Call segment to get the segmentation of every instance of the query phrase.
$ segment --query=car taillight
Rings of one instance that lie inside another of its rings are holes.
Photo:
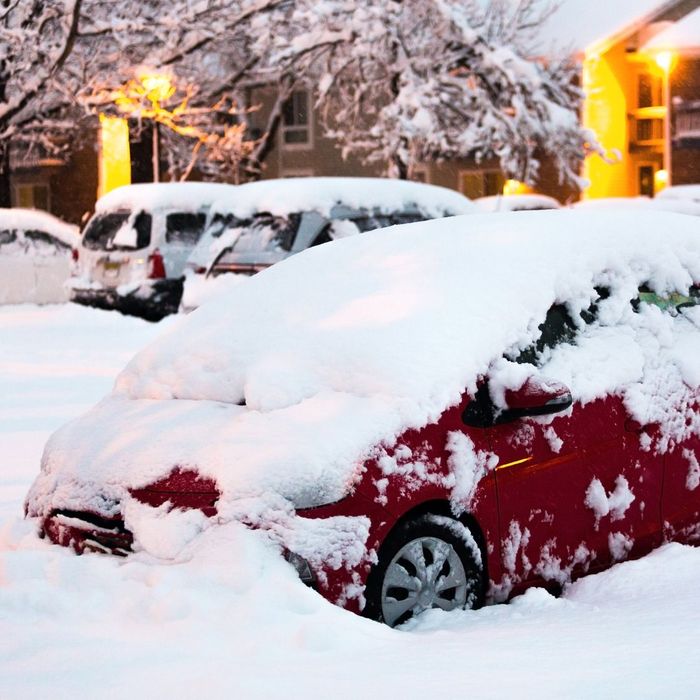
[[[166,277],[166,274],[163,257],[157,248],[149,255],[148,260],[149,267],[148,276],[149,279],[162,279]]]
[[[77,248],[73,248],[72,251],[72,260],[77,263],[79,259],[79,251]]]

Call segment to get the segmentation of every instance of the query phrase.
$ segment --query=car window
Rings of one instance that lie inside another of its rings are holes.
[[[289,252],[293,245],[301,219],[301,214],[291,214],[287,217],[275,216],[268,213],[260,213],[249,219],[232,219],[227,225],[227,229],[241,228],[242,232],[232,247],[235,252],[268,251],[279,249]]]
[[[70,246],[65,243],[42,231],[32,230],[24,232],[24,237],[28,244],[28,249],[34,249],[34,251],[46,254],[66,253],[70,250]]]
[[[533,344],[523,350],[514,358],[516,362],[536,365],[539,357],[545,348],[552,348],[562,343],[569,343],[573,341],[576,331],[576,326],[565,305],[561,304],[554,304],[548,311],[544,321],[539,327],[539,336]]]
[[[203,213],[191,213],[180,212],[168,214],[166,218],[166,229],[165,238],[166,242],[176,244],[194,246],[200,238],[203,232],[207,216]]]
[[[665,295],[660,295],[653,291],[648,286],[644,285],[639,288],[638,297],[631,302],[633,307],[637,312],[642,304],[655,306],[674,315],[686,308],[695,306],[700,304],[700,288],[693,286],[686,293],[680,292],[675,292]]]
[[[87,248],[93,250],[131,250],[145,248],[150,244],[152,220],[151,215],[143,211],[139,212],[134,218],[132,226],[135,235],[130,245],[122,245],[114,239],[119,234],[122,238],[123,228],[127,223],[131,215],[129,211],[116,211],[95,216],[89,223],[83,236],[83,245]]]
[[[0,246],[6,246],[13,243],[17,240],[17,235],[16,231],[12,230],[0,230]]]

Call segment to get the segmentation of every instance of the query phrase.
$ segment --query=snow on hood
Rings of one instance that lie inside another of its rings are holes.
[[[588,308],[601,282],[612,290],[607,313],[632,313],[629,301],[642,283],[658,291],[687,289],[700,275],[700,239],[695,218],[677,214],[562,210],[459,217],[389,228],[310,249],[255,276],[171,326],[166,333],[134,357],[117,379],[113,393],[85,415],[55,433],[45,449],[41,472],[28,497],[30,512],[40,515],[55,507],[88,507],[104,512],[126,496],[126,488],[143,486],[169,473],[174,466],[191,467],[218,480],[223,514],[239,499],[271,491],[301,507],[340,499],[360,476],[364,459],[377,443],[390,443],[407,428],[424,425],[452,405],[511,350],[529,345],[553,302],[567,299],[573,312]],[[596,375],[585,367],[572,379],[574,397],[588,400],[611,389],[604,381],[639,381],[632,371]],[[591,357],[600,359],[605,348],[594,346]]]
[[[0,230],[19,230],[23,231],[36,230],[48,233],[67,245],[75,248],[79,243],[79,232],[78,227],[68,224],[48,213],[40,210],[17,208],[0,209]]]
[[[332,208],[339,204],[352,208],[371,210],[388,213],[416,208],[432,217],[472,213],[476,210],[470,200],[453,190],[428,184],[384,178],[344,177],[306,177],[277,179],[248,183],[227,194],[213,206],[213,211],[229,214],[244,219],[260,212],[267,212],[277,216],[285,216],[295,212],[316,211],[324,216],[330,216]]]
[[[121,209],[136,210],[176,209],[180,211],[196,211],[210,206],[216,200],[226,196],[237,189],[235,185],[196,182],[174,183],[146,183],[122,186],[111,191],[99,199],[94,207],[97,214]]]

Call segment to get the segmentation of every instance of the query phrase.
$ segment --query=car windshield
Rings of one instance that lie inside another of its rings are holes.
[[[357,227],[360,232],[364,232],[399,224],[411,223],[425,220],[427,217],[418,212],[397,212],[389,214],[374,214],[364,213],[358,216],[348,217]]]
[[[94,250],[134,250],[144,248],[149,245],[151,236],[151,215],[141,211],[135,215],[127,210],[95,215],[88,224],[83,237],[83,244],[86,248]]]
[[[289,252],[293,246],[301,218],[301,214],[291,214],[287,217],[279,216],[274,216],[268,213],[260,213],[248,219],[229,218],[224,226],[217,232],[211,232],[215,236],[220,236],[223,232],[240,231],[240,235],[236,238],[230,249],[236,252],[254,252],[271,251],[279,249]]]

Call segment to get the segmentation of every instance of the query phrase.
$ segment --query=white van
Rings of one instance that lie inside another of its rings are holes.
[[[178,309],[182,293],[184,265],[205,228],[208,210],[214,201],[231,195],[236,189],[233,185],[202,183],[160,183],[130,185],[116,189],[98,200],[94,214],[85,227],[79,252],[79,273],[71,282],[71,298],[78,303],[121,311],[155,321]]]
[[[308,248],[362,232],[394,225],[475,212],[475,207],[471,201],[456,191],[428,184],[384,178],[344,177],[305,177],[267,180],[240,185],[235,192],[212,206],[209,226],[190,256],[187,265],[182,307],[187,312],[226,287],[239,282],[242,275],[251,275]]]

